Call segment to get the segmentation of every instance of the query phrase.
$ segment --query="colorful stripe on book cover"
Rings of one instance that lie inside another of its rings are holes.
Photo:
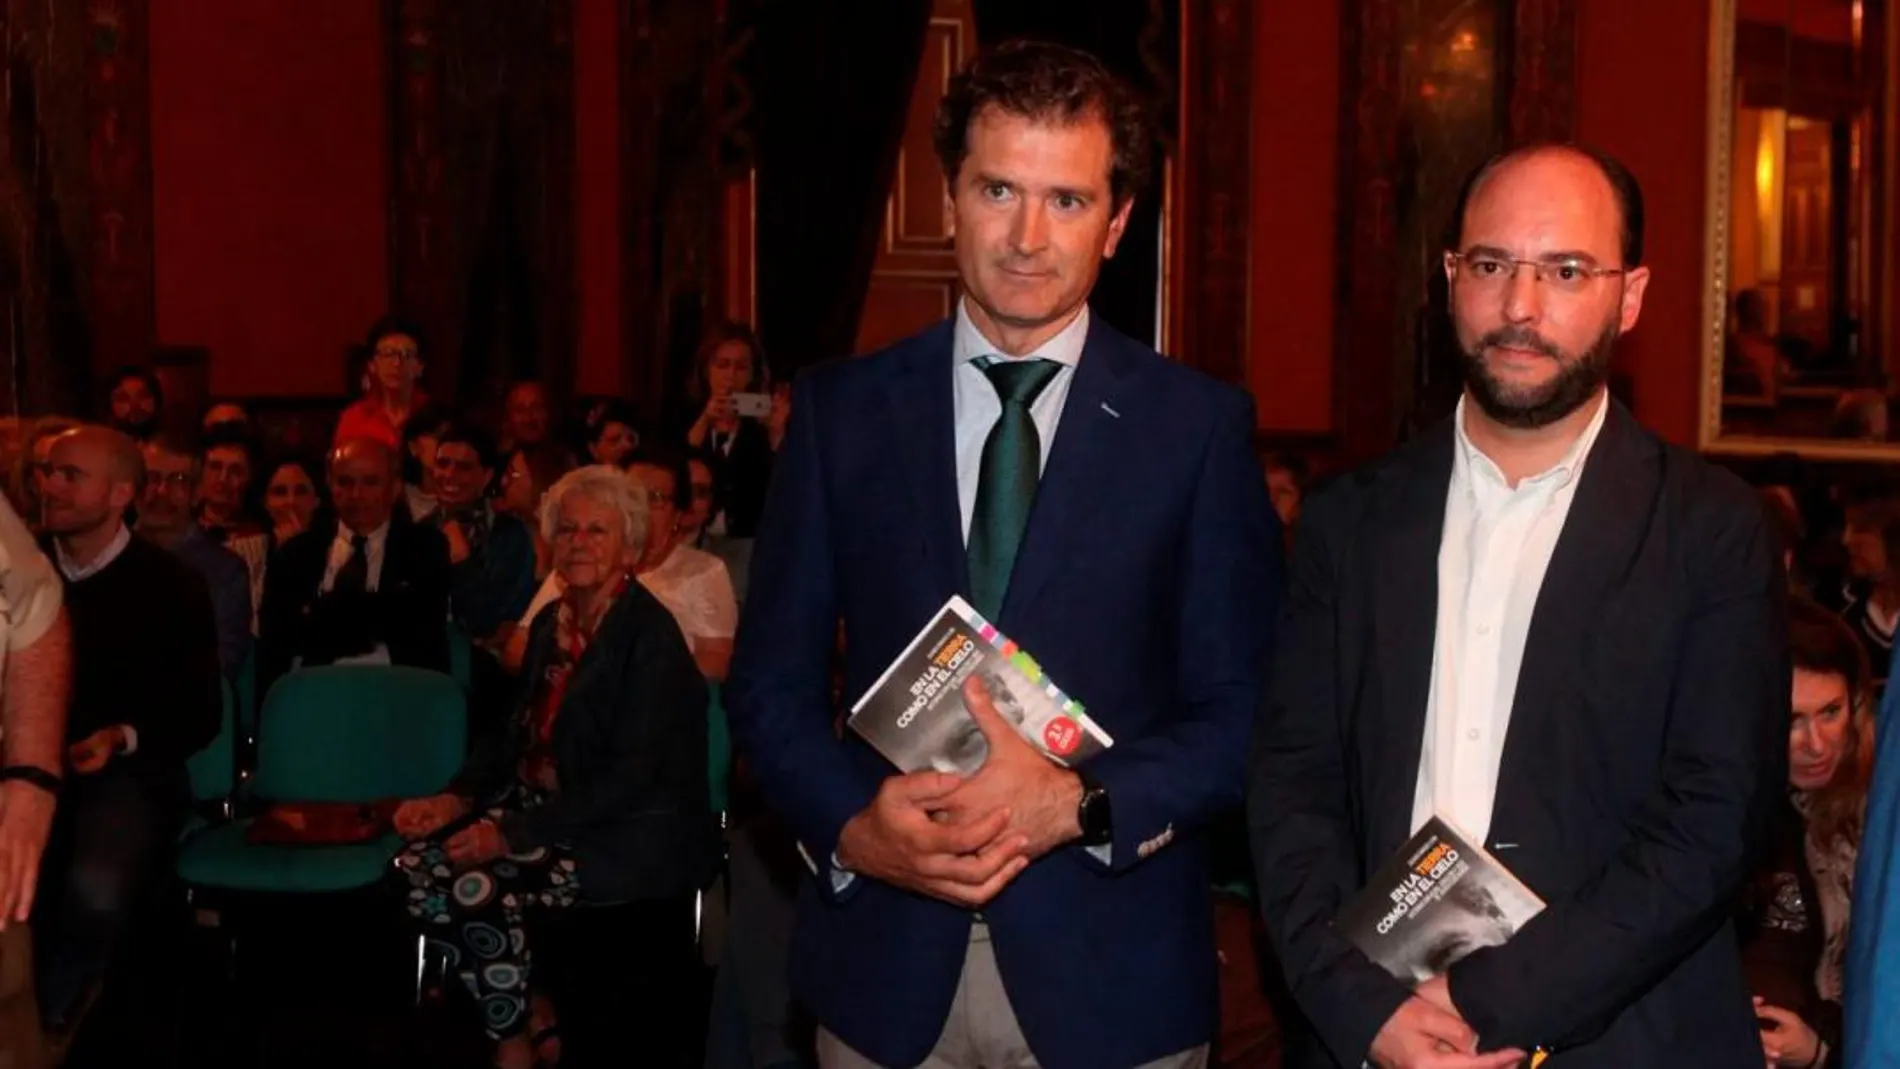
[[[1085,716],[1085,707],[1065,693],[1048,678],[1031,655],[998,631],[996,627],[972,609],[969,614],[969,622],[980,637],[1023,674],[1030,683],[1043,691],[1056,705],[1063,715],[1052,720],[1045,726],[1043,742],[1050,752],[1058,756],[1067,756],[1074,753],[1082,741],[1083,733],[1078,721]]]

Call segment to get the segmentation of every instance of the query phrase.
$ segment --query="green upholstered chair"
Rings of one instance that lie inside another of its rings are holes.
[[[256,768],[246,795],[262,803],[279,801],[367,803],[432,794],[444,789],[463,764],[466,733],[464,693],[448,676],[415,668],[380,666],[334,666],[297,671],[274,685],[260,717]],[[252,820],[240,819],[198,830],[182,843],[176,868],[180,878],[193,887],[240,891],[327,893],[364,887],[379,881],[403,843],[393,832],[369,843],[334,846],[258,846],[245,841]]]

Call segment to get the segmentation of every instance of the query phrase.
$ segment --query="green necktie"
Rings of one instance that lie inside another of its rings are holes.
[[[979,486],[970,523],[967,548],[969,574],[974,605],[978,613],[993,621],[1000,612],[1040,478],[1041,442],[1029,408],[1061,368],[1059,363],[1038,358],[1011,361],[993,358],[979,365],[997,391],[1003,410],[987,436],[982,453]]]

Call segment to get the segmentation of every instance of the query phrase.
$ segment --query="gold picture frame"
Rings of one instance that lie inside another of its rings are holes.
[[[1879,442],[1809,437],[1725,433],[1723,429],[1725,355],[1730,307],[1730,198],[1736,94],[1736,37],[1738,0],[1710,0],[1708,68],[1708,112],[1706,137],[1704,295],[1700,353],[1698,447],[1705,453],[1734,456],[1767,456],[1785,452],[1820,461],[1900,462],[1900,440]],[[1887,18],[1885,39],[1877,43],[1888,58],[1884,103],[1886,115],[1899,119],[1900,78],[1893,77],[1895,60],[1900,60],[1900,18]],[[1897,161],[1895,123],[1890,120],[1878,150],[1884,157],[1885,188],[1878,192],[1891,203]],[[1890,285],[1882,287],[1870,310],[1889,344],[1900,342],[1894,331]],[[1892,279],[1895,266],[1895,226],[1889,226],[1879,239],[1883,278]]]

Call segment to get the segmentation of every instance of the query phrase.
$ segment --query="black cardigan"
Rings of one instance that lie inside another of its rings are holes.
[[[1828,1044],[1829,1052],[1813,1069],[1819,1069],[1846,1064],[1842,1050],[1843,1016],[1841,1003],[1821,998],[1813,979],[1825,947],[1825,924],[1815,883],[1806,858],[1806,823],[1789,801],[1776,813],[1754,874],[1744,886],[1738,927],[1745,974],[1753,994],[1800,1017]]]
[[[572,673],[553,731],[552,752],[559,788],[544,805],[505,815],[500,824],[511,852],[525,852],[563,842],[573,849],[581,895],[592,902],[670,897],[698,890],[711,878],[717,859],[718,833],[708,794],[707,689],[672,615],[638,583],[632,583],[605,617]],[[523,667],[524,692],[517,713],[478,747],[454,789],[474,801],[489,801],[504,793],[524,753],[534,688],[550,657],[559,605],[547,606],[533,621]]]

